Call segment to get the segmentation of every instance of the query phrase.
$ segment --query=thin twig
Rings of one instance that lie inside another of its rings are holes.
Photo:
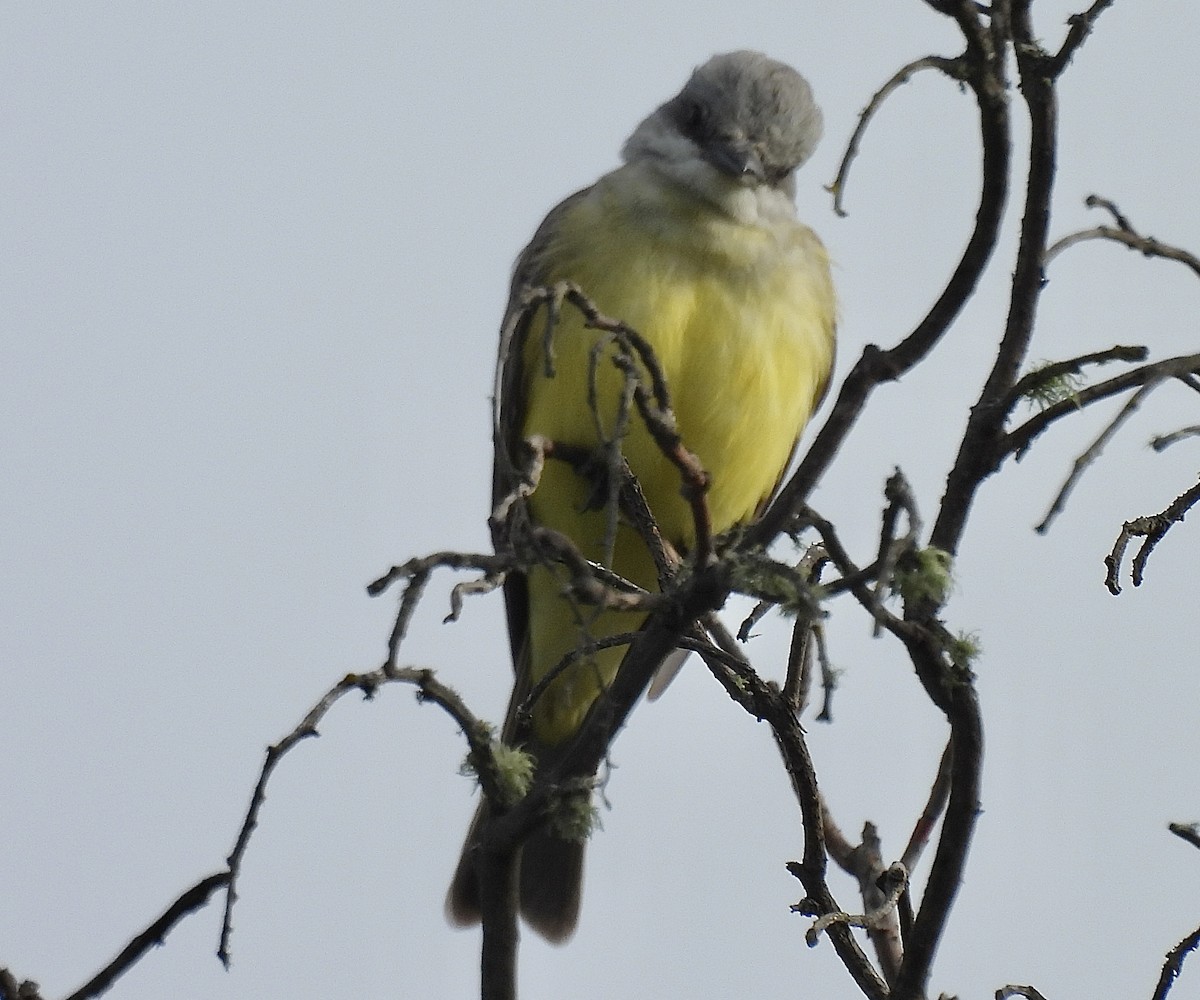
[[[1158,380],[1141,386],[1127,401],[1091,444],[1073,462],[1071,472],[1060,488],[1045,516],[1035,529],[1040,534],[1046,534],[1052,523],[1064,509],[1071,494],[1086,470],[1095,462],[1123,424],[1138,410],[1145,397],[1158,386]]]
[[[1165,1000],[1175,981],[1182,972],[1183,963],[1188,954],[1200,946],[1200,927],[1198,927],[1184,938],[1168,953],[1153,995],[1151,1000]]]
[[[889,351],[869,343],[840,388],[831,411],[799,466],[758,521],[745,533],[745,545],[765,547],[791,523],[834,458],[877,385],[898,379],[923,359],[939,343],[976,288],[996,246],[1008,196],[1011,142],[1005,61],[1007,52],[998,51],[973,4],[946,3],[946,12],[957,20],[967,42],[963,82],[970,88],[979,107],[979,124],[982,149],[982,182],[973,231],[958,262],[937,299],[914,329]],[[1005,6],[1004,0],[993,3],[992,23]]]
[[[1029,985],[1008,985],[995,991],[995,1000],[1010,1000],[1014,997],[1023,997],[1027,1000],[1047,1000],[1037,989]]]
[[[1200,849],[1200,823],[1192,823],[1188,824],[1173,822],[1168,825],[1170,832],[1196,847]]]
[[[1115,0],[1096,0],[1087,11],[1069,16],[1067,22],[1069,29],[1065,39],[1059,50],[1049,62],[1048,69],[1052,76],[1057,77],[1064,72],[1071,59],[1092,31],[1096,20],[1102,12],[1112,6]]]
[[[90,980],[69,996],[66,1000],[89,1000],[107,991],[117,979],[139,961],[150,948],[162,944],[169,931],[184,917],[205,905],[214,892],[230,884],[231,872],[223,871],[206,877],[183,893],[161,916],[130,941],[114,959]]]
[[[1200,436],[1200,425],[1191,425],[1177,430],[1168,434],[1155,436],[1149,443],[1151,448],[1157,452],[1161,452],[1180,441],[1193,437]]]
[[[666,377],[652,347],[644,337],[627,324],[604,315],[577,285],[568,282],[560,284],[564,297],[582,314],[585,327],[609,333],[619,348],[612,360],[633,387],[633,398],[645,426],[661,452],[679,471],[682,482],[681,491],[692,512],[695,537],[694,557],[698,565],[707,565],[712,559],[712,532],[711,519],[705,496],[709,486],[709,477],[696,455],[687,448],[678,430]],[[649,386],[643,378],[642,371],[648,376]]]
[[[1184,376],[1200,372],[1200,353],[1173,357],[1133,368],[1103,382],[1083,387],[1069,397],[1049,406],[1012,430],[996,439],[991,447],[992,459],[997,466],[1007,455],[1013,455],[1018,461],[1027,453],[1035,439],[1056,422],[1087,407],[1132,389],[1138,389],[1149,383],[1162,384],[1170,379],[1179,380]]]
[[[1005,408],[1010,410],[1020,399],[1034,397],[1040,388],[1052,381],[1081,374],[1085,366],[1094,364],[1099,365],[1118,360],[1132,363],[1145,361],[1149,353],[1147,347],[1117,345],[1111,348],[1040,366],[1020,378],[1013,387],[1008,398],[1004,402]]]
[[[823,915],[809,931],[808,942],[811,946],[822,929],[837,920],[866,929],[885,979],[890,984],[894,983],[903,955],[897,903],[900,895],[907,887],[907,870],[903,866],[886,868],[882,860],[882,845],[877,829],[871,821],[865,821],[859,843],[853,846],[833,821],[826,801],[822,797],[827,844],[830,856],[841,869],[857,880],[864,908],[864,916],[851,918],[845,914]],[[893,881],[903,871],[903,885],[897,886]]]
[[[933,783],[925,806],[914,827],[900,860],[910,873],[914,870],[924,849],[927,844],[948,800],[950,785],[952,744],[948,743],[941,756],[937,773]]]
[[[357,690],[370,699],[382,685],[398,682],[417,686],[419,700],[437,703],[455,720],[467,738],[478,776],[484,791],[498,801],[499,793],[491,766],[491,727],[474,716],[457,693],[437,680],[432,670],[397,666],[390,661],[383,666],[367,674],[348,674],[326,692],[290,733],[277,743],[268,747],[243,823],[227,861],[227,893],[217,954],[227,968],[231,960],[232,911],[237,899],[237,883],[252,834],[256,828],[270,778],[282,759],[300,742],[319,735],[318,726],[331,708],[347,693]]]
[[[1117,224],[1115,228],[1103,225],[1072,233],[1059,239],[1047,248],[1042,258],[1043,266],[1048,266],[1052,260],[1065,250],[1080,243],[1091,240],[1104,240],[1119,243],[1149,258],[1160,258],[1175,261],[1189,268],[1196,276],[1200,278],[1200,258],[1193,254],[1180,248],[1140,234],[1112,201],[1091,194],[1084,202],[1090,208],[1100,208],[1109,212]]]
[[[964,72],[961,60],[929,55],[909,63],[899,70],[875,92],[865,108],[859,114],[859,120],[847,146],[834,181],[826,189],[834,196],[833,210],[840,218],[849,215],[843,208],[843,199],[851,165],[858,155],[861,141],[870,122],[885,100],[897,89],[908,82],[916,73],[929,69],[937,69],[954,79],[962,80]]]
[[[1122,591],[1119,582],[1120,570],[1126,548],[1133,537],[1145,538],[1135,558],[1132,569],[1132,580],[1135,587],[1143,582],[1146,563],[1153,550],[1173,526],[1183,520],[1186,515],[1200,500],[1200,481],[1174,501],[1159,514],[1141,517],[1123,523],[1122,529],[1109,555],[1105,558],[1106,572],[1105,585],[1114,596]]]
[[[901,864],[897,862],[887,869],[883,902],[876,908],[859,915],[853,915],[843,912],[826,913],[819,916],[806,934],[806,939],[810,947],[816,944],[821,933],[836,924],[862,928],[871,931],[885,929],[895,918],[897,904],[903,892],[907,889],[908,875]]]
[[[872,588],[873,614],[883,606],[883,601],[892,588],[897,564],[903,555],[915,550],[921,530],[921,522],[912,491],[901,469],[897,466],[892,476],[887,480],[884,493],[888,502],[881,519],[880,539],[876,564],[878,568],[875,582]],[[902,537],[896,537],[896,524],[902,511],[906,516],[906,531]],[[880,618],[876,615],[873,634],[878,638],[882,629]]]

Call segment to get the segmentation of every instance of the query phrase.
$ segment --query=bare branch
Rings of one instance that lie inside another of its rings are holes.
[[[1069,29],[1065,39],[1059,50],[1049,62],[1048,69],[1052,76],[1057,77],[1063,73],[1073,56],[1090,34],[1098,17],[1113,4],[1114,0],[1096,0],[1087,11],[1069,16],[1067,22]]]
[[[877,561],[864,571],[856,566],[845,549],[832,523],[818,514],[811,507],[805,507],[802,516],[819,534],[830,559],[842,575],[841,579],[822,585],[826,595],[849,590],[861,606],[883,627],[892,630],[901,622],[896,616],[876,599],[874,590],[869,584],[875,579],[880,567]]]
[[[1044,252],[1043,265],[1048,266],[1053,259],[1070,247],[1089,240],[1106,240],[1118,243],[1141,253],[1145,257],[1172,260],[1183,264],[1200,278],[1200,258],[1182,249],[1138,233],[1112,201],[1091,194],[1085,201],[1086,206],[1102,208],[1110,213],[1117,224],[1116,228],[1102,225],[1073,233],[1059,239]]]
[[[1046,533],[1054,519],[1062,512],[1070,495],[1085,471],[1099,458],[1104,448],[1120,428],[1140,407],[1142,401],[1160,383],[1156,381],[1143,385],[1128,399],[1117,414],[1106,426],[1087,449],[1075,459],[1070,473],[1058,492],[1045,516],[1035,529],[1040,534]]]
[[[916,548],[922,525],[911,488],[900,468],[896,468],[885,484],[885,497],[888,502],[881,519],[880,539],[876,563],[877,573],[872,592],[872,613],[875,618],[874,632],[877,637],[881,634],[882,623],[877,613],[885,597],[892,588],[894,575],[898,562],[904,554],[912,552]],[[906,516],[907,529],[903,537],[896,537],[896,524],[902,511]]]
[[[1109,349],[1039,366],[1020,378],[1014,386],[1003,405],[1009,410],[1023,398],[1037,399],[1040,391],[1049,383],[1068,377],[1081,375],[1084,367],[1093,364],[1101,365],[1116,360],[1128,362],[1144,362],[1149,354],[1147,347],[1117,345]]]
[[[901,862],[910,873],[914,870],[938,820],[945,808],[950,788],[951,762],[952,746],[948,743],[940,759],[938,771],[930,791],[925,808],[916,823],[901,857]]]
[[[1168,825],[1170,832],[1196,847],[1200,849],[1200,823],[1192,823],[1188,824],[1173,822]]]
[[[467,739],[480,782],[487,794],[499,802],[500,794],[492,768],[491,727],[474,716],[457,693],[437,680],[432,670],[412,667],[395,667],[389,652],[389,661],[377,670],[364,674],[348,674],[327,691],[290,733],[277,743],[268,747],[243,823],[228,859],[226,902],[217,954],[227,968],[231,959],[232,911],[237,899],[237,883],[252,833],[256,827],[269,780],[281,760],[301,741],[319,735],[318,726],[334,704],[351,691],[359,691],[367,698],[373,697],[378,688],[388,683],[401,682],[416,686],[419,700],[437,703],[456,721]]]
[[[895,91],[908,82],[916,73],[929,69],[937,69],[953,79],[962,80],[966,72],[964,65],[961,60],[929,55],[909,63],[900,69],[879,88],[859,115],[858,123],[849,141],[834,181],[826,189],[834,196],[833,210],[840,217],[846,217],[848,213],[844,210],[843,199],[851,165],[858,155],[861,141],[871,120],[887,98]]]
[[[206,877],[183,893],[160,917],[132,939],[113,960],[84,985],[69,996],[66,1000],[89,1000],[107,991],[117,979],[139,961],[150,948],[162,944],[170,930],[184,917],[205,905],[214,892],[230,884],[231,877],[230,872],[224,871]]]
[[[1198,927],[1183,939],[1168,953],[1153,995],[1151,1000],[1165,1000],[1175,981],[1182,972],[1183,963],[1188,954],[1200,946],[1200,927]]]
[[[997,465],[1010,454],[1021,460],[1036,438],[1057,421],[1091,405],[1132,389],[1137,389],[1148,384],[1160,384],[1170,379],[1182,380],[1186,376],[1200,372],[1200,353],[1173,357],[1137,367],[1105,381],[1084,387],[1070,397],[1048,407],[1022,424],[995,440],[991,446],[991,458]]]
[[[1004,51],[998,52],[973,3],[944,3],[940,9],[957,20],[967,42],[964,81],[977,99],[983,158],[981,187],[974,228],[961,257],[938,298],[912,332],[888,351],[869,344],[839,389],[832,411],[797,469],[756,524],[745,534],[746,545],[766,547],[806,503],[815,484],[826,470],[878,384],[897,379],[923,359],[937,345],[972,294],[996,246],[1008,194],[1011,141]],[[997,21],[995,11],[1005,4],[993,4],[993,24]]]
[[[956,553],[973,501],[984,480],[995,471],[992,444],[1001,433],[1008,413],[1004,407],[1025,361],[1032,335],[1042,287],[1042,257],[1047,238],[1051,198],[1057,158],[1057,101],[1052,79],[1047,76],[1043,64],[1046,56],[1034,36],[1028,2],[1017,2],[1009,12],[1012,43],[1020,79],[1020,89],[1030,117],[1030,147],[1023,216],[1005,326],[992,368],[970,413],[930,537],[930,544],[952,555]]]
[[[853,915],[843,912],[826,913],[819,916],[806,934],[806,940],[810,947],[815,946],[821,933],[836,924],[862,928],[871,931],[890,930],[895,919],[896,907],[901,895],[908,889],[908,874],[901,863],[896,862],[883,873],[886,877],[883,902],[878,908],[870,910],[860,915]]]
[[[678,430],[665,375],[651,345],[636,330],[624,323],[604,315],[576,284],[567,282],[555,287],[555,294],[560,294],[579,310],[587,327],[609,333],[619,348],[612,360],[633,387],[633,399],[649,432],[662,453],[680,472],[682,483],[681,492],[691,507],[696,536],[694,554],[698,565],[706,565],[712,558],[712,525],[705,497],[709,484],[709,478],[697,456],[686,447]],[[649,387],[645,382],[642,371],[649,377]]]
[[[1014,997],[1023,997],[1027,1000],[1047,1000],[1038,990],[1031,986],[1027,985],[1008,985],[995,991],[995,1000],[1009,1000]]]
[[[832,923],[840,921],[866,929],[873,946],[885,979],[890,985],[894,982],[902,961],[903,953],[897,903],[899,897],[907,888],[907,871],[901,864],[886,868],[883,863],[881,842],[875,825],[869,821],[864,824],[859,845],[852,845],[833,821],[827,803],[822,798],[829,855],[839,867],[858,882],[865,912],[862,917],[850,917],[845,914],[826,914],[815,923],[806,936],[811,947],[822,929]],[[894,880],[902,869],[904,873],[903,885],[896,886]]]
[[[1150,446],[1155,452],[1160,452],[1184,439],[1200,436],[1200,425],[1193,425],[1179,429],[1169,434],[1157,436],[1151,439]]]
[[[1119,581],[1120,569],[1128,543],[1133,537],[1141,537],[1145,539],[1133,563],[1132,578],[1135,587],[1143,583],[1145,566],[1152,551],[1172,527],[1183,520],[1189,510],[1200,501],[1200,481],[1181,495],[1159,514],[1147,516],[1124,522],[1121,532],[1105,562],[1107,569],[1105,585],[1114,596],[1121,592]]]
[[[733,678],[723,670],[713,669],[714,675],[734,700],[755,718],[767,722],[770,727],[800,808],[804,833],[803,860],[788,864],[788,870],[803,883],[807,896],[795,909],[813,916],[842,912],[826,882],[826,850],[825,813],[804,732],[791,705],[780,689],[763,681],[742,658],[734,640],[721,626],[715,624],[711,630],[719,646],[727,649],[733,659],[746,665]],[[889,990],[843,921],[835,922],[828,929],[828,934],[841,961],[868,1000],[886,1000]]]

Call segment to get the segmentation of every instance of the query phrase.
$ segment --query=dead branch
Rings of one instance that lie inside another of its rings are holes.
[[[1113,361],[1144,362],[1148,356],[1148,349],[1143,346],[1127,346],[1117,345],[1109,349],[1039,366],[1020,378],[1016,383],[1004,403],[1005,408],[1010,411],[1022,399],[1039,400],[1047,395],[1046,387],[1066,379],[1082,375],[1085,366],[1094,364],[1101,365]],[[1071,394],[1064,392],[1055,394],[1067,399]],[[1058,402],[1059,398],[1051,398],[1050,403]]]
[[[859,116],[858,122],[845,151],[835,178],[826,188],[833,196],[833,210],[840,218],[848,215],[843,206],[843,199],[851,165],[858,155],[861,141],[869,124],[885,100],[895,91],[908,82],[916,73],[931,69],[937,69],[952,79],[961,81],[965,73],[963,61],[959,59],[929,55],[909,63],[899,70],[877,90]]]
[[[1009,1000],[1014,997],[1023,997],[1027,1000],[1047,1000],[1038,990],[1031,986],[1027,985],[1008,985],[995,991],[995,1000]]]
[[[1058,77],[1064,72],[1071,59],[1090,34],[1098,17],[1113,4],[1114,0],[1096,0],[1087,11],[1069,16],[1067,23],[1069,29],[1062,45],[1049,63],[1048,68],[1053,77]]]
[[[1180,248],[1140,234],[1112,201],[1090,194],[1085,200],[1086,207],[1103,209],[1113,216],[1116,226],[1099,226],[1069,234],[1059,239],[1046,250],[1043,256],[1043,264],[1047,265],[1062,252],[1080,243],[1091,240],[1105,240],[1118,243],[1137,251],[1147,258],[1160,258],[1175,261],[1189,268],[1196,276],[1200,278],[1200,258]]]
[[[1125,392],[1139,389],[1149,384],[1160,385],[1170,380],[1181,380],[1200,371],[1200,353],[1178,356],[1139,366],[1103,382],[1083,387],[1068,397],[1048,407],[1009,432],[994,439],[988,458],[997,465],[1011,454],[1019,461],[1037,438],[1056,422],[1087,407]]]
[[[205,905],[214,892],[231,884],[231,872],[224,871],[206,877],[183,893],[162,915],[129,942],[116,957],[90,980],[69,996],[66,1000],[89,1000],[107,991],[115,981],[135,964],[153,947],[163,944],[167,934],[181,919]]]
[[[869,344],[840,387],[830,414],[795,472],[745,538],[747,545],[766,547],[802,509],[816,483],[825,472],[877,386],[900,377],[927,356],[945,334],[973,292],[995,249],[1008,197],[1011,142],[1007,93],[1006,48],[997,44],[974,4],[958,2],[941,4],[937,9],[955,19],[966,38],[962,81],[972,91],[979,108],[979,124],[983,158],[980,197],[973,230],[962,255],[937,299],[915,329],[888,351]],[[1002,14],[1007,2],[993,4],[993,26]]]
[[[1133,537],[1145,538],[1135,558],[1132,569],[1132,578],[1135,588],[1143,582],[1146,563],[1153,550],[1174,525],[1181,522],[1189,511],[1200,501],[1200,481],[1158,514],[1141,517],[1125,522],[1110,554],[1105,558],[1106,572],[1105,585],[1114,596],[1121,592],[1119,581],[1120,570],[1126,548]]]
[[[331,708],[347,693],[357,690],[369,699],[385,684],[400,682],[416,686],[419,700],[437,703],[454,719],[466,737],[480,782],[486,793],[500,800],[500,792],[496,781],[491,743],[493,728],[473,715],[457,693],[437,680],[432,670],[413,667],[400,667],[393,664],[394,648],[389,648],[389,660],[379,669],[363,674],[348,674],[327,691],[298,724],[279,742],[269,746],[233,849],[227,860],[226,899],[217,954],[227,968],[231,960],[232,912],[237,899],[237,885],[245,855],[265,798],[266,788],[275,769],[286,755],[300,742],[319,735],[318,726]]]
[[[1170,832],[1196,847],[1200,849],[1200,823],[1192,823],[1188,824],[1173,822],[1168,825]]]
[[[1068,499],[1085,471],[1095,462],[1123,424],[1139,409],[1144,398],[1158,386],[1159,381],[1154,381],[1141,386],[1125,403],[1115,416],[1104,428],[1088,448],[1075,459],[1070,473],[1058,492],[1045,516],[1035,529],[1040,534],[1046,533],[1054,519],[1062,512]]]
[[[1200,425],[1191,425],[1177,430],[1168,434],[1156,436],[1150,440],[1150,447],[1157,452],[1161,452],[1180,441],[1193,437],[1200,436]]]
[[[1200,927],[1198,927],[1179,942],[1167,955],[1157,984],[1151,1000],[1165,1000],[1175,981],[1182,972],[1183,963],[1188,954],[1200,946]]]
[[[916,823],[901,857],[901,862],[910,873],[914,870],[925,847],[945,807],[949,795],[952,747],[948,743],[940,759],[938,771],[930,791],[926,805]]]

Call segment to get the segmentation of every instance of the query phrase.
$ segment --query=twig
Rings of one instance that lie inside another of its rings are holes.
[[[389,662],[375,671],[364,674],[348,674],[327,691],[290,733],[277,743],[268,747],[243,823],[227,861],[227,893],[217,954],[227,968],[231,960],[232,911],[237,899],[237,883],[251,836],[256,827],[269,780],[281,760],[301,741],[319,735],[318,726],[334,704],[351,691],[359,691],[369,698],[383,685],[396,682],[411,684],[417,687],[418,699],[438,704],[455,720],[467,738],[481,784],[494,801],[499,801],[499,793],[491,767],[491,727],[474,716],[457,693],[437,680],[432,670],[410,667],[398,667],[391,662],[389,653]]]
[[[843,209],[843,199],[851,164],[857,158],[861,141],[870,122],[883,103],[891,94],[909,81],[914,74],[929,69],[937,69],[953,79],[962,80],[965,72],[961,60],[929,55],[909,63],[899,70],[877,90],[859,116],[859,120],[846,148],[835,179],[827,188],[834,198],[833,210],[840,217],[846,217],[848,213]]]
[[[1168,953],[1153,995],[1151,1000],[1165,1000],[1175,981],[1182,972],[1183,963],[1188,954],[1200,946],[1200,926],[1184,938]]]
[[[893,613],[875,599],[874,590],[868,585],[880,573],[878,560],[865,570],[860,570],[853,562],[843,545],[834,526],[810,507],[805,507],[801,515],[820,535],[824,547],[831,561],[842,575],[841,579],[822,585],[823,591],[828,595],[848,590],[858,602],[878,623],[891,630],[901,621]]]
[[[1157,380],[1143,385],[1127,400],[1120,410],[1082,454],[1076,457],[1070,473],[1059,490],[1045,516],[1035,529],[1040,534],[1045,534],[1052,523],[1063,510],[1068,499],[1084,473],[1098,458],[1119,429],[1139,408],[1144,398],[1161,383]]]
[[[1144,362],[1148,356],[1148,349],[1143,346],[1129,346],[1117,345],[1109,349],[1043,365],[1029,372],[1017,381],[1003,405],[1009,411],[1020,399],[1034,397],[1040,388],[1052,381],[1081,374],[1085,366],[1093,364],[1101,365],[1116,360],[1128,362]]]
[[[183,893],[161,916],[130,941],[113,960],[85,984],[69,996],[66,1000],[89,1000],[107,991],[119,977],[130,969],[150,948],[162,944],[169,931],[184,917],[205,905],[214,892],[230,884],[231,872],[224,871],[206,877]],[[17,996],[25,997],[24,992]]]
[[[897,902],[907,887],[907,870],[901,865],[883,866],[881,841],[876,826],[870,821],[864,823],[859,844],[853,846],[833,821],[826,801],[822,798],[827,844],[830,856],[841,869],[857,880],[865,911],[862,917],[849,917],[845,914],[826,915],[816,922],[809,931],[808,942],[810,946],[816,943],[816,937],[825,926],[838,920],[866,929],[875,951],[885,980],[890,984],[894,983],[903,957],[903,952]],[[903,870],[905,883],[898,888],[893,882]]]
[[[1145,538],[1134,560],[1132,568],[1132,580],[1135,587],[1143,582],[1146,563],[1153,550],[1173,526],[1183,520],[1189,510],[1200,501],[1200,481],[1174,501],[1159,514],[1141,517],[1125,522],[1111,552],[1105,559],[1106,570],[1105,585],[1114,596],[1121,592],[1119,581],[1120,570],[1126,548],[1133,537]]]
[[[979,19],[979,12],[972,4],[946,4],[946,13],[955,18],[967,41],[963,80],[977,99],[983,159],[981,187],[974,228],[959,261],[927,314],[906,337],[888,351],[869,344],[842,384],[831,412],[800,464],[762,516],[746,533],[745,545],[765,547],[789,524],[805,503],[856,422],[873,390],[880,384],[900,378],[936,346],[973,293],[996,246],[1008,196],[1011,143],[1005,62],[1007,52],[999,51]],[[993,4],[993,24],[1004,3]]]
[[[1045,252],[1042,259],[1045,266],[1066,249],[1088,240],[1104,240],[1119,243],[1149,258],[1161,258],[1178,262],[1189,268],[1196,276],[1200,278],[1200,258],[1185,250],[1138,233],[1113,202],[1095,195],[1089,195],[1085,201],[1087,207],[1104,209],[1112,215],[1116,224],[1116,228],[1103,225],[1069,234],[1054,242]]]
[[[1170,832],[1196,847],[1200,849],[1200,823],[1192,823],[1188,824],[1172,822],[1168,826]]]
[[[709,478],[697,456],[686,447],[678,431],[667,380],[653,349],[641,334],[625,323],[604,315],[576,284],[568,282],[555,287],[583,315],[585,327],[609,333],[619,348],[612,360],[633,387],[633,398],[645,426],[661,452],[679,471],[682,481],[681,492],[691,508],[695,533],[694,556],[698,565],[707,565],[712,559],[712,526],[705,495],[709,485]],[[649,387],[638,367],[648,375]]]
[[[885,485],[885,498],[888,502],[882,515],[879,545],[876,563],[877,574],[872,592],[872,613],[875,617],[874,633],[877,638],[881,633],[882,623],[876,612],[883,607],[883,600],[891,589],[897,563],[903,555],[914,551],[921,529],[921,521],[911,489],[901,470],[898,466]],[[896,524],[902,511],[906,516],[907,530],[901,538],[896,537]]]
[[[896,907],[902,893],[907,889],[908,875],[903,865],[898,862],[887,868],[883,903],[877,908],[860,915],[853,915],[843,912],[825,913],[818,917],[806,934],[806,940],[810,947],[815,946],[821,933],[836,924],[862,928],[870,931],[883,929],[894,918]]]
[[[827,722],[832,722],[832,697],[838,686],[837,682],[838,672],[833,666],[829,656],[826,640],[826,633],[824,627],[818,623],[813,626],[812,633],[815,640],[818,663],[821,669],[823,700],[821,709],[816,717],[818,721]]]
[[[798,906],[800,911],[814,915],[842,912],[826,883],[826,838],[823,806],[804,732],[792,707],[778,688],[767,684],[744,660],[735,642],[725,629],[706,617],[705,621],[718,645],[743,667],[733,674],[710,665],[710,670],[732,699],[756,719],[768,722],[800,808],[804,833],[803,860],[787,864],[788,870],[803,883],[807,896]],[[887,1000],[887,987],[845,924],[835,922],[827,931],[840,960],[868,1000]]]
[[[1052,76],[1057,77],[1065,70],[1071,59],[1092,31],[1096,18],[1113,4],[1114,0],[1096,0],[1087,11],[1069,16],[1067,22],[1069,29],[1065,39],[1059,50],[1048,64],[1048,69]]]
[[[1200,436],[1200,425],[1192,425],[1177,430],[1168,434],[1156,436],[1150,440],[1150,447],[1157,452],[1162,452],[1172,445],[1188,438]]]
[[[924,810],[915,825],[900,860],[910,873],[914,870],[938,820],[944,810],[950,790],[951,761],[952,747],[948,742],[940,759],[938,771],[930,791]]]
[[[1171,379],[1180,380],[1186,376],[1200,371],[1200,353],[1177,356],[1131,369],[1103,382],[1083,387],[1069,397],[1050,406],[1007,433],[994,440],[989,446],[990,458],[997,466],[1007,455],[1012,455],[1019,461],[1029,450],[1034,440],[1060,419],[1101,401],[1150,383],[1162,384]]]
[[[498,586],[513,567],[512,561],[506,557],[481,554],[443,551],[424,557],[411,559],[403,564],[395,566],[367,586],[369,596],[378,596],[398,580],[407,580],[388,643],[388,664],[394,664],[413,615],[434,569],[441,567],[456,569],[474,569],[483,572],[483,579],[470,585],[477,592],[487,592]],[[451,609],[444,621],[455,620],[461,611],[462,592],[457,586],[451,594]]]
[[[637,636],[637,631],[630,631],[594,639],[578,645],[567,653],[533,685],[525,699],[517,711],[518,718],[529,719],[534,706],[553,682],[569,667],[581,660],[593,657],[602,650],[630,645]]]
[[[1047,1000],[1038,990],[1031,986],[1027,985],[1008,985],[995,991],[995,1000],[1010,1000],[1014,997],[1023,997],[1027,1000]]]

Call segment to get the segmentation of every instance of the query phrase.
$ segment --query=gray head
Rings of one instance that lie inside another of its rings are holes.
[[[713,196],[721,186],[774,187],[791,195],[794,171],[810,157],[823,132],[822,116],[806,80],[792,68],[752,50],[717,55],[695,70],[682,91],[643,121],[624,145],[623,158],[628,162],[648,160],[680,182]]]

